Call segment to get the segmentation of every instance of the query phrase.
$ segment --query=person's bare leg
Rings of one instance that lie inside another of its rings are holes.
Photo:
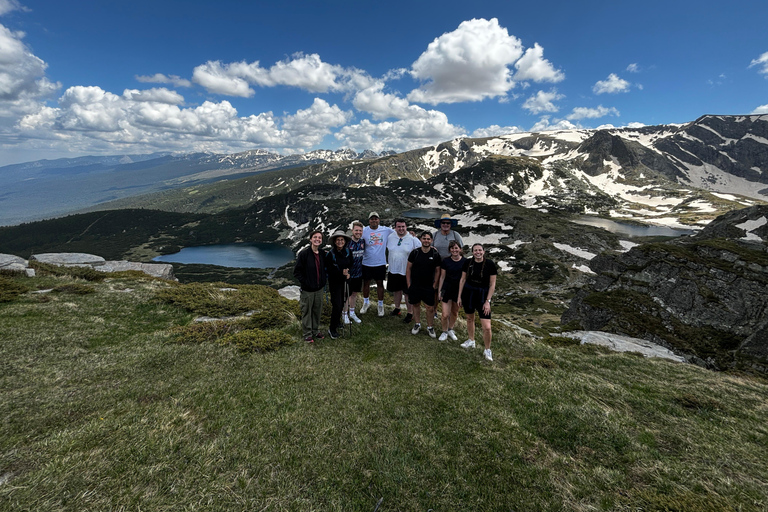
[[[471,314],[467,314],[466,317],[467,324],[468,340],[475,340],[475,313]]]
[[[491,345],[492,332],[491,331],[491,319],[480,319],[484,344],[485,349],[490,349]]]

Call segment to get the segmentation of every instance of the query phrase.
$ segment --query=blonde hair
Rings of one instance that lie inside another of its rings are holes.
[[[362,228],[364,228],[364,225],[359,221],[355,221],[352,223],[352,227],[358,226]]]

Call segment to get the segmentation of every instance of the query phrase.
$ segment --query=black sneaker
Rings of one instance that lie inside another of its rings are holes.
[[[409,313],[404,317],[403,322],[407,324],[411,322],[413,317],[413,315]]]
[[[322,332],[318,332],[314,337],[315,340],[324,339],[324,334]]]
[[[340,337],[340,335],[335,331],[329,330],[328,332],[331,339],[336,339]]]
[[[399,316],[401,311],[400,308],[396,308],[389,314],[392,316]]]

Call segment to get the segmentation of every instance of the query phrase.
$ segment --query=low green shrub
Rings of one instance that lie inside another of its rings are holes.
[[[254,314],[244,322],[248,329],[273,329],[282,327],[294,320],[295,320],[295,315],[281,308],[274,308],[272,309],[264,310]]]
[[[23,284],[15,280],[0,276],[0,303],[13,301],[20,295],[28,291],[30,289]]]
[[[53,288],[54,292],[77,295],[85,295],[93,293],[96,291],[94,287],[88,285],[77,283],[70,283],[62,285]]]
[[[34,268],[38,275],[67,276],[82,279],[93,282],[99,282],[105,279],[107,274],[102,272],[97,271],[90,267],[71,267],[54,265],[35,261],[29,261],[30,267]]]
[[[266,286],[256,285],[241,285],[233,286],[226,283],[192,283],[173,286],[159,291],[157,295],[159,300],[177,305],[195,313],[214,317],[231,316],[245,313],[249,311],[283,310],[288,311],[298,316],[298,303],[281,297],[275,290]]]
[[[281,346],[292,344],[296,339],[281,331],[273,330],[249,329],[228,335],[221,339],[221,344],[231,344],[238,348],[238,350],[245,352],[256,352],[260,353],[277,349]]]
[[[213,321],[210,322],[198,322],[182,326],[177,326],[171,329],[171,341],[175,343],[186,344],[217,343],[221,338],[239,331],[243,329],[243,322]]]

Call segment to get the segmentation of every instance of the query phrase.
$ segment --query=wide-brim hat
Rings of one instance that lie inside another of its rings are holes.
[[[335,244],[335,239],[340,236],[344,238],[347,243],[351,240],[351,237],[344,232],[343,230],[339,229],[340,230],[336,230],[332,235],[331,234],[329,240],[332,245]]]
[[[457,226],[458,224],[458,219],[456,219],[452,218],[450,214],[442,214],[440,218],[440,219],[435,220],[434,225],[437,229],[441,227],[441,222],[445,220],[450,220],[451,222],[451,226],[452,228]]]

